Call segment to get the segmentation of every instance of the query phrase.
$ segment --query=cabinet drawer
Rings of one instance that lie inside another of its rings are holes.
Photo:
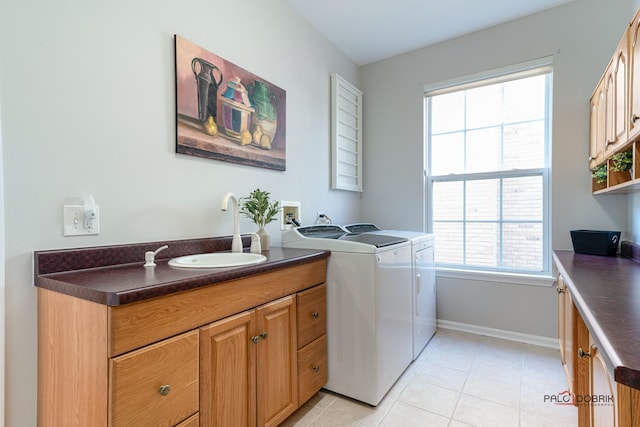
[[[326,285],[323,284],[297,294],[297,331],[298,349],[303,347],[317,338],[326,333]]]
[[[176,426],[177,427],[199,427],[199,413],[195,414]]]
[[[197,330],[179,335],[110,360],[110,426],[114,427],[127,425],[144,426],[174,426],[198,411],[198,392],[199,388],[198,349],[199,339]]]
[[[318,392],[322,386],[326,384],[328,378],[327,359],[327,343],[326,334],[322,336],[298,351],[298,377],[299,405],[301,405]]]

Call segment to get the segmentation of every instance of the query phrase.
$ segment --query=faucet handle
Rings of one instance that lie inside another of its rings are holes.
[[[253,253],[260,254],[262,251],[261,245],[260,238],[258,234],[254,232],[249,233],[251,236],[251,245],[250,252]]]
[[[149,251],[145,252],[145,262],[144,267],[152,267],[156,266],[155,261],[155,256],[161,251],[168,248],[168,245],[164,245],[156,250],[157,251]]]

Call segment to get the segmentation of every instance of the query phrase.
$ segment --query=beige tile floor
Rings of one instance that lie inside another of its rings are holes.
[[[416,426],[451,427],[479,426],[498,427],[577,427],[577,411],[575,407],[545,402],[545,395],[556,395],[567,388],[558,350],[443,329],[439,329],[420,356],[408,368],[376,408],[323,390],[283,423],[283,427],[300,426],[412,427]]]

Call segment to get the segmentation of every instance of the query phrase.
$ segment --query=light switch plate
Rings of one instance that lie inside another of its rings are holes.
[[[91,222],[91,227],[86,227],[84,212],[84,205],[63,205],[63,236],[86,235],[96,235],[100,234],[100,223],[99,206],[96,206],[96,217]]]

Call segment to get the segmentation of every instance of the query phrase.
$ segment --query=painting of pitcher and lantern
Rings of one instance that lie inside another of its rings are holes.
[[[176,35],[175,39],[176,61],[176,152],[191,155],[242,164],[284,171],[286,166],[286,91],[258,76]]]

